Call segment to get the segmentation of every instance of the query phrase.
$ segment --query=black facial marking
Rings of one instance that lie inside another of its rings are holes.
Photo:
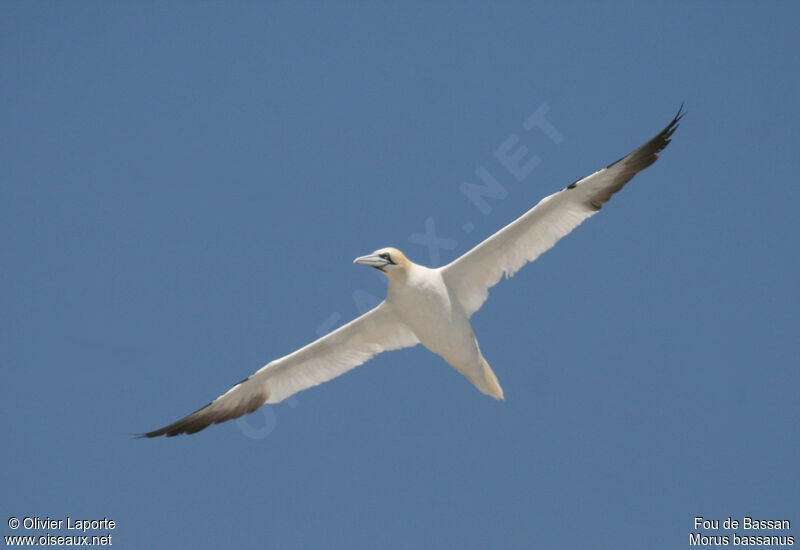
[[[392,259],[389,253],[383,253],[378,256],[388,261],[390,264],[395,265],[397,264],[392,260]]]

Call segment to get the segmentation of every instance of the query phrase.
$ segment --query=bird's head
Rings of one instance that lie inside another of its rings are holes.
[[[401,251],[395,248],[389,247],[377,250],[370,254],[356,258],[353,263],[369,266],[378,269],[388,277],[404,273],[409,266],[410,262]]]

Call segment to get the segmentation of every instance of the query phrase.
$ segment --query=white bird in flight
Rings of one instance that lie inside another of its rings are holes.
[[[172,436],[196,433],[212,424],[219,423],[253,412],[266,403],[277,403],[298,392],[332,379],[362,364],[381,352],[415,346],[420,343],[460,372],[480,391],[497,399],[503,399],[503,391],[495,374],[481,352],[469,319],[487,299],[489,289],[504,276],[511,277],[527,263],[533,261],[602,207],[607,201],[639,172],[652,164],[667,145],[683,114],[682,107],[671,122],[655,137],[625,157],[545,198],[523,215],[448,265],[433,269],[413,263],[396,248],[383,248],[355,259],[354,263],[373,267],[385,274],[389,283],[386,299],[375,308],[327,335],[284,357],[272,361],[201,409],[165,427],[146,433],[142,437]]]

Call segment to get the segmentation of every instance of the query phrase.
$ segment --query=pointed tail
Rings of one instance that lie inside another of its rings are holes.
[[[500,400],[504,399],[503,391],[495,374],[488,363],[481,354],[481,366],[484,382],[483,387],[477,386],[480,390],[496,399]]]

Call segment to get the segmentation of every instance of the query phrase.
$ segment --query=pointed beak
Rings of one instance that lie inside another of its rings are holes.
[[[383,258],[377,255],[372,254],[359,257],[354,260],[354,264],[364,265],[379,268],[389,263]]]

